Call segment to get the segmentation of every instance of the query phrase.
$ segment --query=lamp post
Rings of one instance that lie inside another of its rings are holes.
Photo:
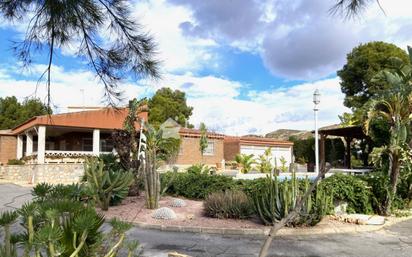
[[[316,89],[313,94],[314,111],[315,127],[315,171],[317,176],[319,173],[319,145],[318,126],[318,112],[319,110],[318,105],[320,102],[320,93],[318,89]]]

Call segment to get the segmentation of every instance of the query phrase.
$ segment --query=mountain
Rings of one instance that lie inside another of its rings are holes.
[[[280,140],[290,140],[288,139],[292,136],[294,136],[299,139],[306,139],[312,136],[312,134],[310,131],[300,130],[283,129],[279,129],[265,135],[265,137],[270,138],[274,138]]]

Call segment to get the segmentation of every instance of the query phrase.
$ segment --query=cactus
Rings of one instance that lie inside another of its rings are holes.
[[[184,207],[186,206],[186,202],[184,200],[176,198],[177,199],[173,199],[170,205],[172,207]]]
[[[12,236],[10,230],[11,225],[15,223],[17,218],[18,218],[18,213],[15,211],[6,211],[0,214],[0,227],[3,227],[4,231],[4,243],[0,248],[0,252],[1,256],[10,257],[12,257],[17,256],[15,247],[11,239]]]
[[[279,182],[277,176],[269,175],[267,176],[266,185],[268,185],[254,195],[253,200],[257,213],[262,221],[266,225],[272,225],[278,222],[289,214],[296,206],[298,202],[302,197],[304,192],[306,192],[311,185],[307,177],[304,181],[304,191],[301,191],[299,187],[299,182],[294,171],[292,171],[292,176],[290,180],[286,180],[282,183]],[[327,196],[321,188],[317,188],[313,201],[312,197],[308,197],[304,203],[299,216],[288,224],[293,226],[302,224],[313,225],[320,221],[320,219],[330,211],[332,200],[332,196]]]
[[[108,210],[109,205],[111,199],[114,192],[122,192],[128,189],[133,182],[133,174],[130,172],[113,172],[109,170],[105,169],[103,161],[95,158],[91,158],[86,160],[85,165],[85,175],[88,186],[92,194],[93,198],[99,207],[103,210]]]
[[[158,209],[153,212],[152,217],[156,219],[167,219],[165,220],[171,219],[175,219],[176,217],[176,216],[175,212],[171,209],[166,207],[163,207]]]

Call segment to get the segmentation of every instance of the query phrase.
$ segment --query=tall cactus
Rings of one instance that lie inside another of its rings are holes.
[[[161,130],[157,131],[151,126],[146,126],[146,130],[144,134],[140,134],[142,135],[139,157],[141,161],[141,165],[140,167],[143,175],[145,188],[146,203],[146,207],[150,209],[155,209],[159,207],[160,193],[161,188],[160,181],[160,176],[158,170],[157,172],[158,164],[157,151],[159,150],[159,146],[164,142],[163,136]]]
[[[109,170],[105,169],[103,160],[95,159],[97,158],[91,158],[86,160],[85,165],[85,176],[94,199],[99,207],[103,210],[108,210],[111,198],[114,192],[118,191],[122,191],[128,188],[133,182],[133,176],[132,172],[113,172]]]
[[[279,182],[278,177],[271,174],[267,176],[266,186],[254,195],[253,199],[256,210],[263,223],[267,225],[272,225],[278,222],[289,214],[296,206],[298,202],[302,197],[304,192],[310,187],[310,183],[307,177],[304,182],[305,191],[301,191],[299,187],[299,182],[294,171],[292,171],[292,175],[290,180],[286,180],[282,183]],[[331,196],[326,196],[321,189],[316,189],[315,204],[310,196],[303,204],[303,207],[299,217],[287,225],[297,225],[303,223],[310,225],[320,220],[322,216],[326,214],[329,210],[331,200]]]

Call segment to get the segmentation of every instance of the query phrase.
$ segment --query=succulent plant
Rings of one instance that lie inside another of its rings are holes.
[[[187,205],[185,201],[181,199],[176,198],[175,200],[174,198],[170,204],[171,207],[185,207]]]
[[[164,220],[176,219],[177,216],[176,216],[175,212],[171,209],[167,207],[163,207],[158,209],[157,209],[153,212],[152,217],[156,219],[166,219]]]

